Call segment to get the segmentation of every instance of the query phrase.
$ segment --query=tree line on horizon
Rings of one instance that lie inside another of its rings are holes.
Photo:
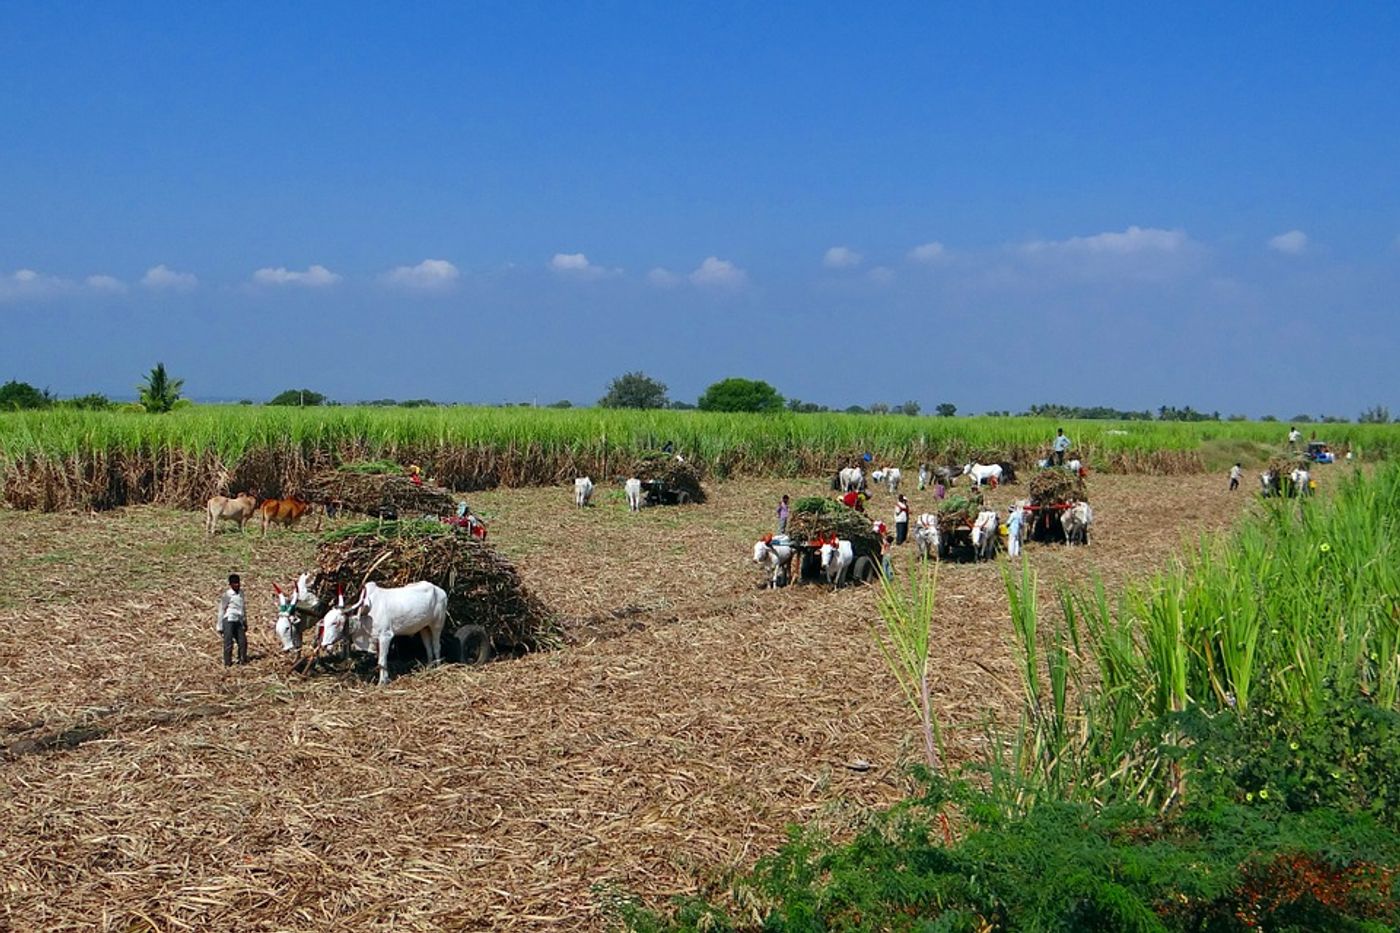
[[[652,410],[658,409],[764,413],[824,413],[921,415],[921,405],[912,399],[896,405],[881,401],[838,409],[782,395],[766,381],[732,376],[711,384],[694,403],[669,398],[667,384],[638,370],[615,377],[596,404],[601,408]],[[170,377],[163,363],[157,363],[137,387],[138,402],[120,404],[97,392],[64,399],[23,381],[11,380],[0,386],[0,411],[58,408],[93,410],[125,408],[159,413],[194,404],[182,396],[183,380]],[[1031,405],[1024,412],[990,411],[985,415],[1003,417],[1040,417],[1069,420],[1165,421],[1248,421],[1247,415],[1199,411],[1191,407],[1161,406],[1155,411],[1118,409],[1106,406],[1076,406],[1048,403]],[[283,390],[262,404],[271,406],[318,407],[342,404],[308,387]],[[384,407],[432,407],[444,404],[426,398],[402,400],[383,398],[356,402],[360,405]],[[1356,423],[1384,424],[1392,421],[1387,407],[1377,404],[1360,412]],[[1289,421],[1295,423],[1349,423],[1344,416],[1296,414]],[[932,413],[940,417],[955,417],[958,408],[952,402],[941,402]],[[575,407],[567,398],[541,407],[562,409]],[[502,407],[540,407],[534,402],[506,403]],[[1257,421],[1279,422],[1275,415],[1263,415]],[[251,399],[240,399],[239,405],[257,404]]]

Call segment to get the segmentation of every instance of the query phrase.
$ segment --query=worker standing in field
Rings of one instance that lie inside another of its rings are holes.
[[[1063,466],[1066,452],[1068,451],[1071,445],[1070,439],[1065,435],[1062,428],[1057,428],[1057,434],[1052,447],[1052,452],[1056,466]]]
[[[787,531],[787,527],[790,516],[789,496],[785,494],[781,497],[780,503],[777,508],[777,517],[778,535],[785,535]]]
[[[1298,443],[1301,438],[1301,432],[1296,429],[1296,426],[1291,426],[1288,435],[1288,445],[1290,450],[1296,449]]]
[[[899,493],[895,508],[895,545],[902,545],[906,542],[907,536],[910,509],[905,495]]]
[[[1238,488],[1242,475],[1242,466],[1238,461],[1231,469],[1229,475],[1229,490],[1234,491]]]
[[[220,599],[218,610],[216,630],[222,635],[223,655],[223,663],[226,668],[232,665],[232,650],[235,643],[238,647],[238,664],[246,664],[248,659],[245,598],[241,591],[241,582],[238,574],[230,574],[228,578],[228,588]]]
[[[1024,516],[1022,508],[1014,505],[1009,508],[1007,522],[1007,539],[1008,555],[1013,558],[1019,556],[1021,549],[1021,532]]]

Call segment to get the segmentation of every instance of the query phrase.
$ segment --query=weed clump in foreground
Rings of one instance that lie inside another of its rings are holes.
[[[1032,571],[1005,577],[1021,666],[1023,714],[1015,732],[991,735],[975,783],[921,771],[923,794],[873,818],[854,840],[840,845],[809,831],[793,830],[790,842],[724,891],[679,903],[665,916],[624,903],[619,912],[624,923],[636,930],[904,930],[1379,931],[1400,928],[1400,615],[1400,554],[1395,553],[1400,507],[1400,466],[1348,482],[1331,502],[1282,503],[1225,541],[1210,543],[1146,586],[1130,590],[1113,608],[1100,587],[1088,595],[1061,594],[1061,621],[1039,619]]]

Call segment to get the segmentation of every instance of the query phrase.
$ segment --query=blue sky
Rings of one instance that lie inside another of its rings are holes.
[[[1353,416],[1376,402],[1400,409],[1393,359],[1400,342],[1400,4],[1231,4],[849,4],[517,4],[7,4],[0,8],[0,245],[0,379],[19,378],[64,395],[95,391],[124,396],[161,359],[196,398],[264,398],[304,384],[342,400],[425,397],[448,401],[596,400],[612,376],[641,368],[688,400],[725,375],[765,378],[785,394],[832,405],[953,401],[961,411],[1018,410],[1036,402]]]

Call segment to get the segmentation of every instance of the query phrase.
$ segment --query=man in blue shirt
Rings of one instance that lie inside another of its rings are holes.
[[[1062,428],[1057,428],[1057,435],[1054,441],[1052,450],[1056,466],[1063,466],[1065,455],[1070,446],[1070,439],[1065,436]]]

